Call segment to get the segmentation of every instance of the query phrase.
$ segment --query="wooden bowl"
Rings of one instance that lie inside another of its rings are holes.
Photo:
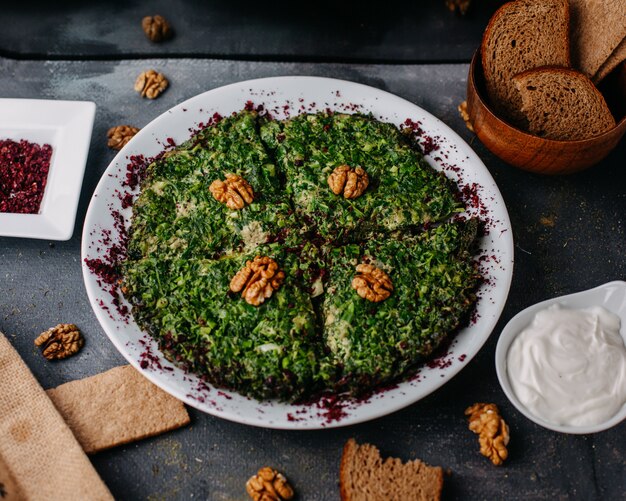
[[[626,101],[626,86],[619,85],[622,75],[616,72],[613,86],[603,83],[600,87],[615,117],[620,119],[614,128],[598,136],[583,140],[566,141],[546,139],[525,132],[511,125],[495,115],[487,103],[484,79],[480,55],[480,51],[476,51],[471,62],[467,86],[467,109],[470,120],[478,137],[489,150],[507,163],[524,170],[545,174],[566,174],[580,171],[596,164],[606,157],[617,145],[626,131],[626,121],[625,110],[621,109]]]

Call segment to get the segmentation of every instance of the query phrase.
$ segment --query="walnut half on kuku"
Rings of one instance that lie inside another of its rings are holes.
[[[258,306],[271,297],[274,291],[278,290],[285,278],[284,272],[278,269],[278,264],[272,259],[266,256],[258,256],[252,261],[247,261],[246,266],[239,271],[232,279],[230,283],[230,290],[233,292],[241,292],[242,297],[250,304],[254,306]]]
[[[220,202],[225,204],[230,209],[235,210],[239,210],[252,203],[254,199],[254,192],[250,184],[241,176],[233,174],[227,174],[225,181],[219,180],[213,181],[209,187],[209,190],[215,199]]]
[[[369,184],[369,179],[368,175],[362,167],[358,166],[354,168],[347,165],[342,165],[335,168],[328,178],[327,182],[332,191],[336,195],[342,195],[347,199],[355,199],[364,193]]]
[[[374,302],[379,302],[388,298],[391,294],[393,290],[393,285],[389,276],[382,270],[370,264],[359,264],[356,268],[357,275],[353,278],[352,287],[357,291],[358,295],[364,299]]]

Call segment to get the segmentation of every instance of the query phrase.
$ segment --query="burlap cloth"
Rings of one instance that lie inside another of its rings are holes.
[[[74,436],[28,368],[6,338],[0,332],[0,470],[0,479],[4,479],[1,499],[52,500],[113,500],[111,494],[100,478]],[[17,488],[18,492],[8,492],[9,488]]]

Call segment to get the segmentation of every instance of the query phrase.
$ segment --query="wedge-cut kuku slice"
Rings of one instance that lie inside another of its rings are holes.
[[[432,501],[440,499],[443,485],[443,473],[441,467],[432,467],[416,459],[403,464],[400,459],[390,458],[383,461],[377,448],[369,444],[358,445],[354,439],[350,439],[344,446],[340,469],[340,493],[342,501]]]
[[[615,127],[616,123],[602,95],[588,78],[578,71],[556,67],[546,67],[526,71],[514,77],[513,80],[524,104],[521,109],[528,121],[528,130],[533,134],[550,139],[559,140],[576,140],[594,137]]]
[[[492,17],[485,31],[481,47],[482,63],[489,100],[497,114],[517,125],[524,124],[524,115],[520,112],[521,100],[512,81],[513,76],[525,70],[546,65],[569,66],[569,9],[567,0],[518,0],[503,5]]]
[[[626,36],[626,0],[570,0],[571,20],[571,48],[572,66],[591,78],[596,74]],[[614,63],[613,68],[620,62]]]
[[[597,84],[613,71],[618,65],[626,60],[626,38],[618,45],[618,46],[595,74],[592,80]]]

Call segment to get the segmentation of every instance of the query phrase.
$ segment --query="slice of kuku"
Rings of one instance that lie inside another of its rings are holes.
[[[459,205],[450,182],[444,174],[436,172],[426,161],[421,154],[393,124],[381,122],[362,115],[334,114],[321,113],[313,115],[300,115],[283,123],[269,122],[262,127],[261,135],[270,149],[275,151],[278,165],[286,176],[286,194],[291,197],[297,212],[307,224],[324,238],[340,241],[345,237],[364,236],[373,228],[391,231],[445,219],[458,209]],[[328,184],[328,179],[334,169],[342,165],[363,168],[369,178],[369,184],[365,192],[355,199],[347,199],[333,193]]]
[[[474,290],[477,284],[477,273],[469,250],[476,237],[477,221],[446,223],[417,236],[398,240],[368,240],[361,249],[357,244],[332,249],[330,253],[329,276],[322,308],[324,320],[324,338],[335,366],[342,367],[342,388],[357,394],[376,384],[388,383],[404,375],[430,354],[461,325],[475,302]],[[358,263],[370,263],[385,272],[392,282],[393,290],[390,296],[381,302],[373,303],[357,294],[352,285]]]

